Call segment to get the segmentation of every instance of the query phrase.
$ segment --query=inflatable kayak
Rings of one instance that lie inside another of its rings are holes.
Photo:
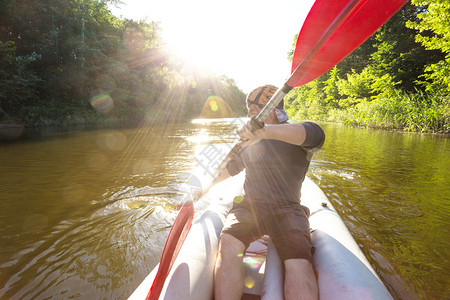
[[[320,300],[335,299],[392,299],[392,297],[356,243],[340,217],[319,187],[306,177],[301,190],[301,203],[310,209],[311,215],[309,220],[312,234],[312,241],[315,251],[313,258],[315,271],[318,278]],[[205,211],[195,221],[165,283],[160,299],[172,300],[179,299],[206,300],[213,299],[213,273],[219,238],[226,215],[231,207],[235,196],[241,195],[244,178],[244,173],[217,184],[206,196],[196,202],[196,211]],[[245,276],[244,285],[244,299],[283,299],[283,274],[282,265],[275,248],[270,241],[270,237],[266,236],[251,244],[244,255]],[[128,299],[145,299],[155,276],[158,266],[157,265]]]

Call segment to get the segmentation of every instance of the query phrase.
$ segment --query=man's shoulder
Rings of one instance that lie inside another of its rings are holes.
[[[321,126],[314,122],[307,121],[309,122],[300,123],[304,126],[305,130],[305,134],[306,134],[304,143],[301,146],[311,151],[316,152],[321,149],[325,141],[325,135],[324,131]]]

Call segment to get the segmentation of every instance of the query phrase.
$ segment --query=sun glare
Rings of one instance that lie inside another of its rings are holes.
[[[125,0],[121,8],[114,12],[118,15],[123,15],[129,18],[140,19],[145,18],[150,21],[159,21],[162,30],[161,34],[171,53],[183,61],[187,70],[208,72],[218,75],[224,75],[235,80],[240,88],[246,93],[256,86],[269,83],[277,85],[284,83],[290,73],[290,63],[287,59],[287,54],[292,46],[294,36],[298,33],[302,23],[314,0],[281,0],[276,3],[266,0],[250,0],[246,1],[234,0],[225,1],[195,0],[186,1],[180,0],[153,1],[149,0]]]
[[[239,67],[233,59],[230,49],[229,40],[227,40],[226,31],[224,27],[229,25],[220,20],[218,16],[197,12],[188,19],[180,17],[180,23],[169,22],[166,24],[162,24],[162,34],[169,48],[176,56],[180,58],[189,66],[198,70],[202,70],[221,75],[228,71],[226,67]]]
[[[197,71],[211,73],[216,73],[216,70],[214,69],[216,60],[215,53],[212,49],[198,48],[199,42],[191,38],[184,36],[179,37],[181,38],[172,38],[174,39],[167,38],[168,40],[172,40],[172,42],[168,42],[168,47],[170,52],[178,59],[183,63],[185,69],[192,72]]]

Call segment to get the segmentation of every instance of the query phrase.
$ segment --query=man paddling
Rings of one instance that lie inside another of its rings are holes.
[[[320,149],[326,137],[320,126],[311,122],[291,124],[287,122],[289,115],[283,110],[283,102],[268,116],[262,129],[252,130],[250,122],[237,131],[241,139],[242,151],[230,161],[217,179],[215,183],[237,174],[245,169],[246,175],[244,186],[245,197],[242,202],[234,204],[227,218],[220,239],[219,251],[215,267],[215,299],[241,299],[243,292],[244,271],[242,261],[242,255],[251,242],[266,234],[270,236],[285,267],[284,299],[318,299],[318,288],[312,264],[312,249],[308,217],[310,211],[299,203],[301,186],[309,166],[312,154]],[[246,100],[249,117],[256,117],[277,90],[273,85],[260,86],[250,93]]]

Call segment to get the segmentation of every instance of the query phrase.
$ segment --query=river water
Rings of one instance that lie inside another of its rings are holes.
[[[183,174],[196,173],[200,178],[205,177],[236,140],[235,129],[243,122],[242,118],[216,120],[197,120],[191,123],[175,124],[153,124],[136,129],[103,129],[62,132],[47,131],[42,135],[0,145],[0,299],[46,299],[50,298],[109,299],[126,299],[157,263],[170,227],[177,214],[177,208],[188,195],[183,183]],[[328,138],[323,148],[313,159],[309,175],[324,191],[338,211],[378,274],[396,299],[449,299],[450,273],[450,205],[450,145],[448,137],[379,131],[345,127],[333,124],[322,124]]]

